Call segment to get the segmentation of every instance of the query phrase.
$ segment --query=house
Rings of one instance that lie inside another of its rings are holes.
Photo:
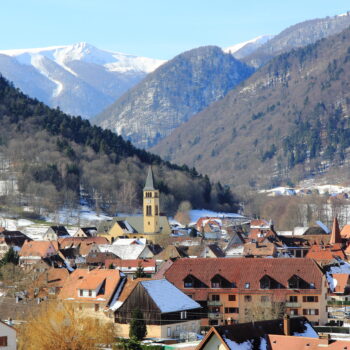
[[[23,266],[34,264],[42,259],[49,258],[53,257],[57,255],[57,246],[54,242],[46,241],[25,241],[19,253],[19,264]]]
[[[143,216],[135,216],[117,217],[103,227],[100,225],[98,230],[100,235],[107,238],[111,242],[112,242],[119,237],[138,238],[146,238],[148,242],[156,243],[163,238],[168,237],[171,233],[171,228],[166,216],[161,215],[159,200],[159,190],[155,189],[154,185],[152,168],[150,166],[148,173],[144,189],[143,190]],[[101,229],[105,230],[101,232]],[[108,232],[104,231],[106,230],[107,228]]]
[[[50,298],[48,299],[56,298],[65,283],[66,279],[68,278],[69,274],[68,270],[64,268],[49,268],[38,276],[34,282],[33,280],[33,285],[28,292],[28,296],[30,299],[35,298],[45,299]]]
[[[95,237],[97,234],[97,228],[95,227],[81,227],[83,228],[79,228],[73,236],[74,237]]]
[[[277,255],[277,250],[276,245],[268,241],[260,243],[256,242],[252,242],[244,244],[243,256],[247,257],[261,258],[264,257],[276,257]]]
[[[306,256],[306,258],[314,259],[316,261],[322,266],[327,264],[329,263],[337,257],[343,260],[347,260],[347,256],[342,248],[342,244],[337,243],[337,244],[330,245],[332,244],[322,245],[313,245],[309,250]]]
[[[71,237],[68,232],[66,228],[63,226],[50,226],[47,230],[45,234],[43,236],[43,240],[56,241],[60,238]]]
[[[288,349],[294,350],[309,349],[308,344],[314,341],[322,344],[323,343],[316,332],[306,318],[302,317],[291,318],[285,317],[284,319],[280,319],[261,321],[216,327],[212,327],[205,337],[197,347],[196,350],[251,350],[255,349],[262,350],[271,350],[269,349],[283,350],[287,349],[281,344],[287,344],[287,339],[294,347],[289,345]],[[296,343],[295,339],[300,339]]]
[[[106,267],[110,268],[112,267],[119,270],[129,277],[134,277],[138,269],[142,267],[143,271],[148,278],[152,277],[156,273],[156,269],[157,265],[155,259],[137,259],[133,260],[111,259],[106,259],[105,264]]]
[[[110,264],[108,261],[110,260],[119,259],[117,258],[119,257],[112,253],[108,252],[90,252],[86,257],[86,264],[89,266],[96,266],[105,267],[109,268]],[[106,266],[106,262],[107,260],[107,265]]]
[[[1,230],[0,235],[0,259],[2,259],[9,250],[11,247],[16,251],[18,252],[21,248],[26,240],[31,241],[31,239],[21,232],[19,231],[13,231]]]
[[[138,259],[148,259],[153,258],[154,255],[151,249],[146,245],[134,244],[136,245],[116,245],[113,244],[109,245],[100,245],[99,248],[101,252],[108,252],[112,253],[117,256],[121,259],[133,260]]]
[[[200,257],[205,258],[220,258],[225,257],[225,254],[221,248],[216,244],[210,244],[206,246],[205,246],[200,255]]]
[[[349,344],[348,340],[331,340],[328,335],[320,337],[305,318],[297,317],[297,318],[278,320],[260,321],[252,323],[248,323],[225,326],[212,327],[205,337],[197,347],[196,350],[269,350],[302,350],[307,349],[316,350],[320,349],[339,350],[345,350],[349,348]]]
[[[123,291],[120,296],[118,305],[114,308],[118,334],[123,337],[129,337],[129,326],[132,313],[135,309],[139,309],[142,313],[147,327],[147,337],[154,338],[182,338],[182,333],[184,334],[189,332],[198,333],[200,329],[200,318],[198,312],[201,306],[165,279],[155,280],[141,280],[128,281]]]
[[[118,270],[102,269],[89,270],[87,269],[77,269],[69,275],[58,295],[58,299],[69,302],[74,304],[77,310],[88,316],[98,318],[102,320],[107,320],[109,316],[106,310],[114,304],[118,291],[118,287],[122,287],[125,282],[123,278]]]
[[[166,248],[154,257],[156,260],[160,260],[165,261],[171,259],[185,258],[188,257],[188,256],[185,250],[181,247],[172,245],[168,245]]]
[[[16,330],[11,326],[1,321],[0,322],[0,349],[3,350],[16,350],[17,347],[16,342]]]
[[[219,325],[238,322],[246,322],[254,319],[259,312],[268,312],[275,313],[275,307],[279,308],[292,316],[306,315],[313,324],[323,324],[327,322],[326,302],[327,286],[326,277],[317,264],[311,259],[276,258],[272,259],[260,258],[251,259],[243,258],[214,258],[208,259],[198,258],[196,259],[178,259],[169,265],[168,269],[162,268],[156,273],[155,278],[165,278],[203,306],[203,325]]]

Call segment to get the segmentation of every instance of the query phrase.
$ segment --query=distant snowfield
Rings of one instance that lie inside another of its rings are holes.
[[[321,185],[313,184],[309,184],[304,186],[292,188],[293,187],[286,187],[282,186],[270,189],[265,190],[261,190],[258,192],[263,193],[267,193],[273,195],[294,195],[299,194],[301,191],[306,190],[316,190],[322,195],[327,193],[331,195],[335,195],[343,193],[349,193],[350,195],[350,187],[348,186],[337,185],[327,184]]]
[[[239,43],[233,45],[223,49],[224,52],[234,54],[245,46],[249,44],[256,44],[261,46],[273,37],[273,35],[262,35],[247,41]]]
[[[110,71],[117,72],[140,71],[148,73],[154,70],[166,61],[162,60],[132,55],[104,50],[99,49],[85,42],[81,42],[72,45],[62,46],[55,46],[40,48],[19,49],[9,50],[0,50],[0,54],[9,55],[7,56],[15,57],[20,64],[32,65],[33,61],[44,58],[44,57],[56,63],[73,75],[78,75],[70,68],[65,63],[75,61],[82,61],[103,66]]]

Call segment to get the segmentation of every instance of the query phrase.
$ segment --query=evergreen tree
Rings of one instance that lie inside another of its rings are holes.
[[[10,248],[6,253],[1,261],[2,264],[4,265],[10,263],[17,265],[19,260],[19,255],[18,257],[17,251],[16,253],[12,247],[10,247]]]
[[[190,231],[189,236],[193,238],[197,237],[197,230],[196,229],[192,227]]]
[[[145,337],[147,333],[147,329],[145,321],[144,321],[142,312],[138,309],[134,309],[132,313],[132,318],[130,324],[130,329],[129,334],[130,338],[135,338],[133,339],[141,340]]]
[[[146,277],[146,275],[144,271],[144,268],[141,263],[139,263],[135,274],[135,278],[142,278]]]

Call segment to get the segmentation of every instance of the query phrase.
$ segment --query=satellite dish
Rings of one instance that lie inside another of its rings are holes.
[[[316,224],[319,226],[328,234],[331,232],[327,226],[320,221],[316,221]]]

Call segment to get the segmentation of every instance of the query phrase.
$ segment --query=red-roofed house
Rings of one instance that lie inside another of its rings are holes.
[[[77,309],[90,316],[106,319],[106,317],[111,315],[106,313],[105,311],[107,307],[111,306],[118,287],[125,282],[123,278],[121,278],[119,270],[101,269],[90,270],[84,269],[75,269],[66,280],[58,296],[59,299],[70,302],[75,302]]]
[[[271,259],[261,258],[249,259],[245,258],[205,259],[198,258],[196,259],[178,259],[166,270],[162,270],[162,275],[172,283],[207,309],[207,320],[202,324],[219,325],[236,321],[244,322],[253,319],[251,314],[253,306],[269,307],[275,303],[279,303],[286,308],[287,313],[294,316],[299,315],[307,316],[314,324],[323,324],[327,323],[326,302],[327,285],[325,276],[317,264],[311,259],[302,258],[298,259],[278,258]],[[160,273],[156,273],[155,278],[161,278]]]
[[[331,244],[325,245],[313,245],[309,250],[306,256],[306,258],[314,259],[315,260],[322,265],[329,263],[329,262],[337,257],[341,258],[343,260],[347,260],[346,254],[342,248],[342,244],[338,243],[337,244],[329,245]]]
[[[57,254],[57,250],[54,245],[51,241],[26,241],[23,245],[19,253],[19,264],[23,266],[27,265],[31,265],[36,263],[40,260],[45,258],[49,258]]]

